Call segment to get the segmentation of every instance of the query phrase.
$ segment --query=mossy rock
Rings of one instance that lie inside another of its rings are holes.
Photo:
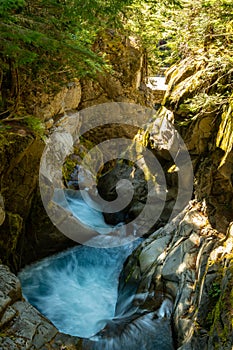
[[[0,257],[2,262],[10,266],[16,267],[17,265],[18,255],[16,251],[17,251],[17,246],[19,238],[22,232],[23,226],[23,219],[20,215],[13,213],[7,212],[6,215],[5,220],[2,226],[1,225],[0,236]]]
[[[233,147],[233,103],[231,99],[229,105],[229,106],[226,112],[223,113],[221,117],[221,123],[219,127],[219,129],[216,140],[216,146],[222,149],[225,153],[224,157],[222,159],[219,167],[223,166],[227,158]],[[233,95],[230,97],[233,98]]]
[[[1,130],[0,137],[0,179],[1,193],[4,199],[4,203],[6,216],[2,226],[0,226],[0,251],[3,262],[9,265],[12,269],[17,270],[19,253],[17,251],[18,241],[24,231],[27,219],[30,213],[31,205],[35,190],[38,185],[40,159],[44,148],[44,141],[34,136],[26,129],[17,125],[8,130]]]

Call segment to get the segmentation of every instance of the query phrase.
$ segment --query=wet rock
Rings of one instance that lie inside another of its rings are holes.
[[[203,283],[206,279],[208,268],[208,262],[209,254],[217,243],[216,232],[211,228],[205,215],[200,209],[200,206],[194,202],[191,208],[186,208],[179,216],[175,218],[163,228],[161,228],[153,234],[135,251],[134,256],[130,258],[125,268],[125,283],[134,283],[134,266],[136,265],[134,259],[138,260],[136,268],[140,281],[138,289],[138,293],[145,295],[143,299],[138,298],[136,304],[142,307],[152,308],[153,303],[150,300],[152,293],[155,299],[163,290],[163,295],[170,295],[174,301],[173,319],[174,335],[178,348],[193,349],[192,345],[188,346],[189,342],[200,342],[195,337],[198,310],[202,308],[200,301],[204,294]]]
[[[159,259],[159,258],[163,253],[168,245],[170,238],[169,234],[166,236],[162,237],[155,240],[143,249],[140,255],[139,254],[139,259],[141,271],[142,273],[146,271],[153,263]]]
[[[23,348],[28,349],[33,348],[38,349],[46,342],[50,341],[54,337],[58,330],[48,321],[34,308],[28,303],[24,301],[18,301],[11,306],[16,311],[17,315],[14,320],[14,321],[7,330],[7,334],[16,337],[15,341],[18,346],[18,344]]]
[[[12,273],[10,271],[8,267],[3,265],[0,265],[0,316],[3,316],[3,314],[7,306],[20,299],[21,297],[21,292],[20,283],[17,277]],[[4,317],[8,317],[10,316],[6,316]],[[2,320],[1,318],[1,322],[3,322]]]
[[[148,229],[147,233],[151,233],[157,228],[165,224],[169,219],[171,215],[175,216],[182,210],[189,200],[192,193],[192,177],[191,162],[187,172],[188,163],[183,146],[179,141],[179,137],[177,132],[169,121],[172,117],[166,108],[162,108],[155,117],[151,118],[144,132],[140,130],[132,130],[136,133],[132,140],[132,144],[127,150],[132,159],[138,159],[135,166],[126,162],[117,161],[108,169],[104,168],[102,173],[98,181],[98,188],[102,197],[109,201],[116,199],[116,187],[118,182],[122,179],[128,179],[131,183],[134,190],[134,194],[132,200],[121,213],[120,219],[127,222],[131,221],[140,216],[137,225],[141,227],[147,225]],[[111,224],[116,224],[118,218],[114,219],[114,214],[105,213],[105,217],[106,221]],[[174,159],[179,157],[179,169],[174,163]],[[124,190],[125,196],[129,198],[127,190],[126,185]],[[176,209],[174,207],[178,195],[179,199],[176,204]],[[152,151],[147,153],[146,146]],[[143,210],[146,203],[146,211]]]

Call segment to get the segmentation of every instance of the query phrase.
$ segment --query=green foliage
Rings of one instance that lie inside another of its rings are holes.
[[[15,0],[1,0],[0,5],[0,15],[1,19],[0,32],[3,39],[2,44],[2,58],[9,57],[15,60],[15,65],[21,65],[35,61],[36,64],[44,64],[46,60],[50,60],[52,67],[58,61],[61,68],[67,67],[74,69],[76,73],[84,74],[84,70],[90,68],[91,72],[98,70],[104,63],[99,56],[92,51],[91,47],[99,31],[108,26],[112,21],[117,22],[118,14],[121,9],[127,2],[113,0],[109,1],[96,0],[94,1],[70,0],[34,0],[32,4],[31,1]]]
[[[208,61],[207,79],[212,90],[217,90],[220,95],[226,97],[231,89],[232,80],[229,72],[233,62],[232,42],[233,28],[233,5],[231,0],[161,0],[157,1],[153,0],[41,0],[0,0],[0,34],[2,39],[0,45],[0,86],[1,90],[0,103],[0,117],[15,115],[20,108],[21,100],[26,98],[28,89],[40,85],[43,90],[49,93],[56,86],[61,85],[74,77],[94,77],[96,73],[105,71],[109,66],[105,59],[105,55],[95,43],[102,34],[108,29],[116,29],[127,37],[131,35],[138,40],[144,49],[145,59],[149,62],[150,74],[159,70],[159,66],[165,66],[170,65],[187,56],[195,56],[199,59]],[[213,91],[200,91],[200,102],[207,95],[212,95]],[[192,113],[199,108],[186,102],[186,106]],[[211,104],[211,98],[207,97],[206,106]],[[217,77],[214,83],[213,76]]]
[[[64,163],[62,169],[62,171],[63,179],[66,186],[69,181],[70,181],[71,177],[71,175],[73,172],[77,163],[69,157],[67,157]]]
[[[21,8],[21,7],[25,5],[25,0],[7,0],[9,1],[4,0],[0,0],[0,16],[8,16],[12,11],[16,11]]]
[[[176,12],[181,6],[180,1],[152,1],[135,1],[129,8],[129,12],[128,16],[129,18],[126,23],[126,29],[134,35],[137,35],[145,49],[148,61],[152,72],[156,72],[159,66],[165,66],[170,64],[170,58],[171,54],[168,42],[171,38],[174,28],[172,28],[172,19]]]
[[[199,93],[198,93],[193,97],[189,99],[186,99],[184,103],[180,105],[180,111],[181,111],[188,116],[196,115],[195,116],[195,120],[201,114],[209,114],[215,112],[221,108],[221,106],[222,106],[228,102],[228,99],[224,96],[219,93],[214,93],[216,94],[209,95],[205,92],[201,92]]]
[[[33,116],[25,116],[23,120],[24,124],[30,128],[37,137],[43,138],[44,136],[45,131],[45,127],[43,123],[42,123],[40,119]]]
[[[109,26],[119,26],[121,10],[132,0],[121,1],[111,0],[107,1],[99,0],[36,0],[32,1],[26,0],[0,0],[0,34],[1,38],[0,49],[0,81],[2,118],[16,113],[20,106],[20,100],[29,88],[40,84],[44,89],[53,90],[55,83],[61,84],[74,77],[93,76],[98,72],[106,70],[108,66],[99,52],[93,52],[92,47],[100,31],[104,30]]]
[[[28,2],[20,1],[6,0],[0,7],[0,13],[2,18],[0,29],[1,37],[3,38],[1,50],[2,51],[1,58],[6,64],[8,58],[13,61],[15,66],[22,66],[28,63],[34,62],[34,73],[40,69],[45,65],[46,61],[49,62],[48,67],[64,69],[68,63],[70,69],[74,69],[78,73],[83,71],[88,65],[87,58],[92,59],[100,63],[101,61],[90,49],[90,37],[86,42],[87,33],[82,28],[86,29],[85,19],[81,21],[77,13],[78,6],[72,1],[67,1],[66,6],[64,1],[59,2],[52,0],[46,1],[34,0],[33,5]],[[92,32],[92,41],[94,36]]]
[[[134,1],[129,8],[128,20],[126,22],[126,28],[129,32],[136,33],[141,39],[148,55],[152,70],[156,71],[156,66],[161,65],[165,66],[172,64],[189,55],[201,55],[208,52],[208,59],[215,61],[213,64],[223,64],[222,59],[227,64],[232,63],[233,10],[233,4],[231,0],[197,0],[163,1]]]
[[[183,8],[176,12],[176,17],[174,18],[172,27],[173,35],[176,39],[173,45],[174,50],[174,54],[177,58],[185,56],[188,54],[198,55],[208,51],[209,59],[218,59],[222,56],[228,54],[231,58],[232,54],[233,16],[232,17],[233,5],[231,0],[197,0],[191,1],[187,0],[183,2]],[[217,54],[221,56],[217,58]]]
[[[221,291],[221,287],[219,283],[215,282],[214,281],[209,292],[209,295],[210,297],[218,299],[220,297]]]
[[[7,125],[6,125],[2,122],[0,122],[0,134],[3,133],[7,132],[6,131],[11,129],[11,126]]]

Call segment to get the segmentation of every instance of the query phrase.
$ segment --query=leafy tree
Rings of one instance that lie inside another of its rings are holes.
[[[48,87],[49,83],[59,81],[76,76],[92,75],[106,68],[106,61],[97,53],[92,51],[92,45],[100,30],[103,30],[109,26],[117,26],[119,22],[119,14],[122,8],[126,6],[129,1],[77,0],[0,0],[0,30],[1,40],[0,47],[1,51],[0,58],[1,69],[0,78],[2,116],[13,115],[15,111],[19,109],[20,99],[25,85],[40,83]]]
[[[233,31],[232,4],[231,0],[123,0],[0,0],[0,34],[1,38],[0,47],[0,88],[1,92],[0,107],[0,118],[11,117],[20,109],[22,97],[28,89],[39,85],[48,90],[74,77],[93,76],[98,72],[108,69],[108,65],[104,58],[104,52],[93,51],[93,44],[97,39],[107,28],[116,29],[127,36],[132,35],[138,38],[143,48],[152,73],[156,71],[159,66],[166,66],[174,63],[188,56],[204,57],[208,62],[209,76],[218,68],[219,72],[218,87],[222,85],[224,92],[227,82],[221,76],[229,78],[232,64],[232,37]],[[202,97],[207,92],[202,90]],[[211,78],[209,85],[214,84]]]
[[[202,62],[202,80],[204,83],[196,93],[195,97],[191,99],[187,99],[182,107],[187,113],[196,117],[204,113],[214,113],[219,116],[231,101],[233,78],[233,71],[232,67],[233,63],[233,4],[231,0],[195,0],[193,1],[184,1],[182,10],[176,11],[176,17],[173,17],[174,24],[172,26],[174,41],[171,42],[172,59],[177,61],[186,57],[193,57],[198,62]]]

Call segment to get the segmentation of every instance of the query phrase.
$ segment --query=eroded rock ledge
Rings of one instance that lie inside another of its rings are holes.
[[[156,307],[156,295],[170,295],[174,300],[173,323],[176,348],[184,350],[193,349],[214,349],[213,342],[219,343],[219,349],[231,349],[232,340],[232,326],[230,320],[232,316],[232,308],[225,309],[224,328],[229,337],[221,338],[221,333],[214,324],[215,304],[219,296],[214,293],[223,293],[232,288],[232,272],[226,268],[233,263],[229,254],[232,248],[232,234],[223,242],[217,231],[212,228],[200,204],[193,202],[169,224],[153,233],[137,250],[130,258],[124,270],[125,283],[131,283],[136,280],[139,284],[138,293],[145,296],[143,300],[136,301],[142,306],[150,309]],[[220,287],[222,275],[220,265],[225,259],[224,289]],[[220,283],[215,291],[217,279]],[[225,317],[229,311],[229,318]]]

